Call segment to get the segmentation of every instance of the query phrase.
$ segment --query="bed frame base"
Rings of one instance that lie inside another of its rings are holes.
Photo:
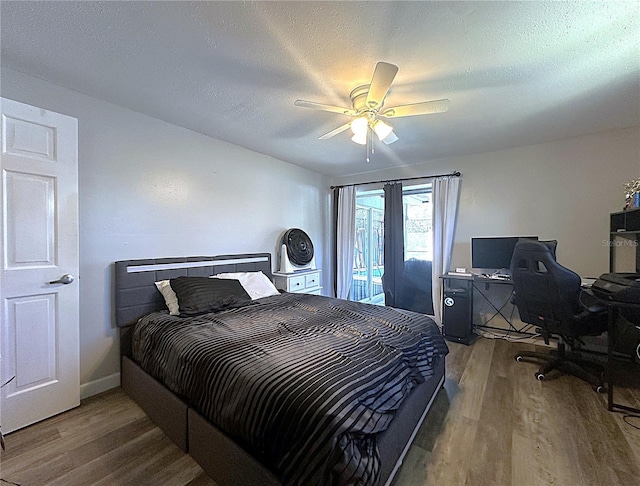
[[[389,474],[386,481],[385,486],[390,486],[392,482],[403,463],[405,457],[408,452],[411,445],[423,423],[435,399],[438,392],[444,385],[445,377],[443,375],[432,393],[428,403],[421,415],[404,447],[393,468]]]
[[[220,486],[281,486],[280,482],[272,472],[242,448],[163,385],[145,372],[128,357],[122,356],[122,389],[136,401],[147,414],[184,452],[188,452]],[[409,399],[403,404],[389,429],[381,434],[378,444],[382,461],[380,476],[380,484],[390,485],[438,392],[444,384],[444,359],[440,359],[432,377],[414,389]]]
[[[123,389],[145,412],[182,451],[189,452],[188,442],[187,417],[188,406],[167,388],[149,375],[130,359],[123,356],[121,362],[121,385]]]
[[[211,477],[220,485],[249,486],[280,486],[281,484],[275,475],[217,428],[193,409],[188,410],[188,426],[190,454]]]

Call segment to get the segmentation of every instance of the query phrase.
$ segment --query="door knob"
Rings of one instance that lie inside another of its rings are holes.
[[[57,280],[51,281],[47,283],[52,284],[59,284],[57,283],[64,284],[69,284],[73,282],[74,280],[74,276],[70,274],[66,274],[62,276]]]

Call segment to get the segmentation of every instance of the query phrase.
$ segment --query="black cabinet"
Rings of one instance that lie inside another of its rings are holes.
[[[463,343],[468,345],[478,336],[473,333],[473,279],[446,275],[442,277],[443,281],[443,334],[444,338],[450,341]]]

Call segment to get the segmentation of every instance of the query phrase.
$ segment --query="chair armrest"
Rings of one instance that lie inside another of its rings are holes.
[[[607,307],[604,303],[595,296],[591,290],[587,289],[582,289],[579,295],[578,300],[584,312],[592,314],[606,311]]]

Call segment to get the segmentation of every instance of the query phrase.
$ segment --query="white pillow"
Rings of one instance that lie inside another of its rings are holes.
[[[239,280],[242,286],[249,295],[252,300],[274,295],[279,295],[280,293],[271,281],[261,270],[256,272],[221,273],[213,276],[213,278],[230,279]]]
[[[170,315],[178,315],[180,314],[178,301],[177,296],[173,290],[170,285],[170,280],[164,280],[162,281],[155,282],[156,287],[160,291],[164,298],[166,304],[169,311]]]

